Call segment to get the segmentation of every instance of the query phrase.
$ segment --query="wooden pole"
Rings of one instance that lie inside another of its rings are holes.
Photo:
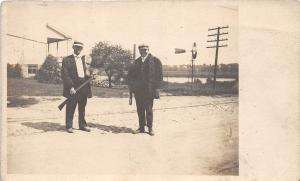
[[[217,42],[216,47],[215,61],[214,72],[214,76],[213,89],[213,93],[215,93],[216,85],[216,78],[217,68],[218,56],[219,42],[220,27],[218,27],[217,30],[217,39],[216,44]]]
[[[191,82],[191,88],[193,91],[194,77],[194,60],[192,57],[191,62],[192,60],[192,69]]]
[[[56,56],[58,57],[58,42],[56,42],[57,48],[57,52]]]
[[[219,45],[219,42],[222,41],[226,41],[229,39],[225,38],[220,39],[220,35],[227,35],[228,33],[229,32],[224,32],[220,33],[220,29],[230,28],[228,26],[224,26],[224,27],[211,28],[207,30],[209,31],[213,31],[217,30],[217,33],[213,34],[209,34],[208,37],[212,37],[216,36],[216,39],[214,40],[209,40],[206,42],[216,42],[216,45],[214,46],[209,46],[206,48],[216,48],[215,59],[214,72],[213,89],[213,94],[215,94],[216,86],[216,77],[217,71],[218,57],[218,53],[219,47],[227,47],[227,45]]]
[[[133,47],[133,62],[136,58],[136,44],[134,44]]]

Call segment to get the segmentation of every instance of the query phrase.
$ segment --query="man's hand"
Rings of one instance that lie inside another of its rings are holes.
[[[73,95],[77,92],[76,91],[73,86],[70,90],[70,94]]]

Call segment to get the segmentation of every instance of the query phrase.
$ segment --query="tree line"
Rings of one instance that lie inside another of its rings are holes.
[[[191,65],[184,64],[182,65],[163,65],[163,70],[168,71],[190,71],[191,69]],[[230,64],[219,64],[217,67],[217,71],[224,72],[238,72],[238,63],[232,63]],[[194,65],[194,69],[197,71],[206,72],[210,72],[214,71],[214,65],[208,64],[210,65],[203,64],[201,65]]]
[[[163,69],[164,73],[165,76],[174,77],[185,77],[190,76],[191,72],[191,65],[163,65]],[[217,77],[228,78],[237,78],[238,74],[239,68],[237,63],[232,63],[230,64],[219,64],[217,67]],[[197,77],[203,77],[207,78],[208,77],[213,76],[214,70],[214,65],[208,64],[210,65],[203,64],[201,65],[195,65],[194,70],[194,75]]]
[[[127,73],[129,69],[130,65],[133,60],[133,53],[119,45],[103,41],[100,41],[93,46],[90,54],[91,60],[89,63],[92,68],[98,69],[99,75],[105,73],[108,79],[108,87],[112,87],[113,83],[117,83],[124,84],[127,82]],[[61,62],[58,61],[58,58],[48,54],[42,65],[37,72],[35,77],[39,82],[46,83],[61,83]],[[184,75],[188,74],[191,70],[191,65],[163,65],[164,76],[172,76],[172,74]],[[222,64],[218,65],[217,69],[218,75],[226,77],[237,77],[238,73],[238,66],[237,62],[232,64]],[[214,69],[214,65],[208,65],[204,64],[202,65],[195,65],[195,71],[198,76],[208,77],[212,74]],[[8,77],[22,78],[22,72],[21,65],[13,65],[7,64],[7,71]]]

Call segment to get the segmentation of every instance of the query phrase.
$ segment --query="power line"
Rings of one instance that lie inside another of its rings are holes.
[[[216,83],[216,76],[217,68],[218,56],[218,52],[219,48],[223,47],[227,47],[229,45],[225,44],[219,45],[219,42],[224,42],[228,40],[227,38],[220,38],[221,35],[226,35],[229,33],[227,32],[220,32],[220,30],[229,28],[229,26],[221,26],[214,28],[207,29],[209,30],[207,31],[217,31],[217,33],[213,34],[208,34],[208,37],[212,37],[216,36],[216,39],[212,40],[208,40],[207,42],[216,42],[216,45],[212,46],[208,46],[205,48],[216,48],[215,57],[214,75],[213,88],[213,93],[215,93]]]
[[[42,42],[35,40],[23,37],[15,35],[10,34],[6,34],[9,36],[22,39],[30,41],[39,43],[44,44],[48,44],[46,42]]]

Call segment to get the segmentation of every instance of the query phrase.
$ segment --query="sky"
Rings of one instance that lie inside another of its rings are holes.
[[[107,41],[114,44],[119,44],[124,48],[132,50],[134,44],[138,44],[144,43],[150,45],[150,52],[161,60],[163,64],[174,65],[191,63],[191,52],[193,42],[197,43],[198,55],[195,64],[214,64],[215,59],[215,49],[208,49],[207,46],[213,46],[215,43],[208,43],[205,41],[214,39],[206,35],[215,33],[214,31],[208,32],[208,28],[214,28],[218,26],[230,26],[222,32],[229,32],[222,38],[228,38],[228,47],[219,49],[219,63],[238,63],[238,7],[227,4],[222,4],[210,3],[207,1],[168,1],[130,2],[125,2],[18,2],[8,2],[5,7],[5,17],[6,33],[21,35],[34,39],[43,39],[41,32],[45,27],[47,23],[56,27],[72,37],[73,40],[81,41],[85,44],[84,53],[89,54],[93,46],[100,41]],[[187,49],[187,53],[183,54],[174,54],[175,48]]]

